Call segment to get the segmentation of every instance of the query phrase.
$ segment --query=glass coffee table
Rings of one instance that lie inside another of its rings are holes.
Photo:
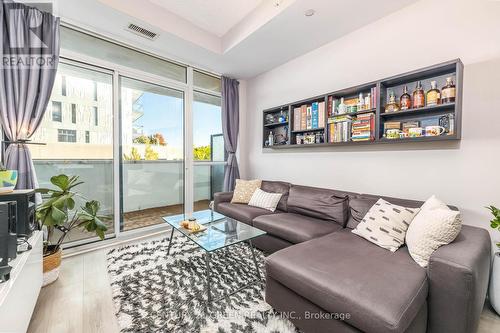
[[[206,286],[209,304],[212,300],[211,293],[210,262],[211,253],[221,249],[227,248],[230,250],[231,246],[247,241],[252,253],[252,257],[255,267],[257,279],[231,292],[216,300],[217,301],[234,294],[255,283],[261,281],[261,277],[258,266],[252,242],[253,238],[266,234],[266,232],[216,212],[209,210],[193,212],[192,217],[197,219],[198,224],[205,226],[206,230],[195,233],[191,233],[179,225],[182,221],[190,218],[184,214],[163,217],[163,220],[172,226],[167,253],[169,255],[175,229],[204,251],[206,275]]]

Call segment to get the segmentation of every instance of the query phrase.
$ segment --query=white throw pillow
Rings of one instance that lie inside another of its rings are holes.
[[[392,204],[380,198],[370,209],[362,220],[352,232],[381,247],[394,252],[404,243],[406,231],[413,219],[420,210],[419,208],[409,208]]]
[[[406,238],[406,243],[411,257],[422,267],[427,267],[432,253],[441,246],[449,244],[457,237],[460,232],[462,223],[460,215],[460,212],[449,209],[447,205],[433,195],[422,205],[421,210],[414,219],[407,231]]]
[[[282,194],[280,193],[272,193],[266,192],[258,188],[253,194],[248,204],[249,206],[253,206],[263,208],[274,212],[281,198]]]

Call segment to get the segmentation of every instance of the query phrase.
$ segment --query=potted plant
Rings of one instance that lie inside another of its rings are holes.
[[[17,185],[18,171],[16,170],[7,170],[3,163],[0,162],[0,193],[7,193],[11,192],[15,189],[16,183]]]
[[[489,288],[489,299],[492,306],[499,315],[500,313],[500,252],[496,251],[494,255],[493,263],[490,281]],[[490,221],[490,227],[496,230],[500,231],[500,209],[493,206],[486,207],[491,211],[494,218]],[[497,246],[500,251],[500,243],[496,243]]]
[[[88,200],[79,193],[74,191],[74,188],[82,184],[78,176],[69,176],[62,174],[52,177],[49,181],[56,187],[55,189],[43,188],[35,190],[43,195],[45,199],[42,204],[37,207],[36,212],[36,218],[46,231],[44,239],[43,258],[43,287],[58,279],[61,260],[61,245],[70,231],[76,228],[81,228],[89,232],[93,232],[103,240],[107,227],[103,221],[109,218],[99,215],[100,203],[95,200]],[[77,197],[81,199],[86,203],[81,207],[76,209],[76,201]],[[56,230],[60,231],[60,235],[55,235]]]

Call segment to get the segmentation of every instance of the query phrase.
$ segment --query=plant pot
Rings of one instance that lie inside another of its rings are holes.
[[[8,170],[4,171],[0,171],[0,193],[8,193],[13,191],[17,183],[18,174],[18,170]]]
[[[500,315],[500,251],[494,254],[493,264],[490,278],[489,289],[489,299],[490,303],[496,312]]]
[[[61,257],[62,253],[61,248],[55,252],[47,255],[44,255],[43,260],[43,279],[42,288],[54,282],[58,279],[61,262]],[[48,249],[50,250],[50,245]]]

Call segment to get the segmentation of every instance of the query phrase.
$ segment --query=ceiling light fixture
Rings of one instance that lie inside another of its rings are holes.
[[[306,10],[304,14],[306,17],[310,17],[314,15],[315,14],[315,10],[313,9],[309,9],[307,10]]]

